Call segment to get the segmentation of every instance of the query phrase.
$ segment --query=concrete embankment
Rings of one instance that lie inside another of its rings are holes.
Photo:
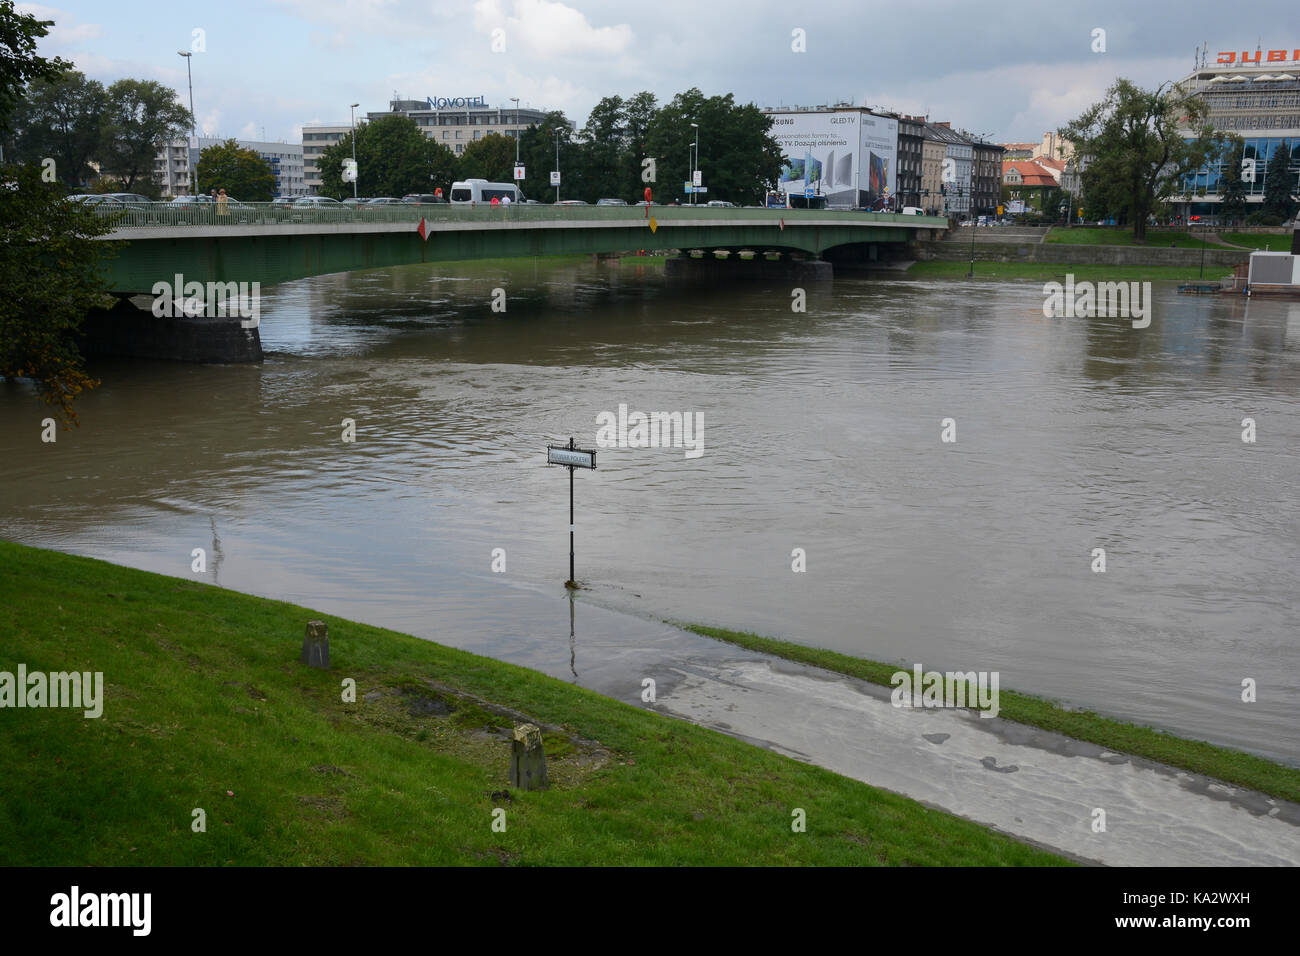
[[[152,312],[124,297],[112,309],[95,311],[86,316],[82,326],[82,349],[85,354],[207,363],[244,363],[261,361],[263,356],[259,330],[255,325],[246,329],[238,316],[212,317],[155,317]]]
[[[969,261],[973,255],[977,261],[1026,262],[1091,265],[1158,266],[1183,266],[1198,267],[1204,255],[1205,267],[1229,273],[1233,266],[1247,261],[1251,252],[1247,249],[1235,250],[1211,247],[1204,250],[1153,246],[1113,246],[1039,242],[1029,238],[1020,241],[1011,240],[978,239],[972,247],[968,236],[966,241],[922,241],[909,244],[908,249],[912,258],[923,261]]]

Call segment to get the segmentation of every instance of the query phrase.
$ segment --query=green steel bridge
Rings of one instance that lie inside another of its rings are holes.
[[[427,262],[665,250],[769,254],[816,259],[842,254],[873,259],[880,246],[939,236],[949,223],[941,218],[826,210],[750,209],[687,206],[615,207],[512,204],[505,206],[477,205],[283,206],[231,202],[223,212],[214,204],[145,204],[114,212],[96,206],[96,211],[114,218],[114,230],[101,239],[121,246],[106,268],[115,292],[122,295],[149,294],[158,281],[172,282],[178,273],[188,282],[260,282],[263,286],[315,275]],[[425,239],[417,230],[423,220]]]

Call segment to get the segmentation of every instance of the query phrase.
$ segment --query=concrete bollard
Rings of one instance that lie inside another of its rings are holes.
[[[301,662],[309,666],[328,670],[330,666],[328,633],[326,623],[322,621],[309,621],[307,625],[302,647]]]
[[[532,724],[522,724],[514,729],[510,769],[510,784],[525,790],[534,790],[546,788],[548,783],[540,728]]]

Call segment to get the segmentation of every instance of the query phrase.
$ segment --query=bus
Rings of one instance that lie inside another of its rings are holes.
[[[523,194],[517,185],[510,183],[489,182],[482,179],[470,179],[452,183],[450,198],[451,204],[463,204],[490,203],[494,198],[500,200],[508,196],[512,204],[524,202]]]

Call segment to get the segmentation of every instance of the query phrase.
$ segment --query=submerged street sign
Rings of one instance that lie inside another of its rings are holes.
[[[570,567],[569,579],[565,583],[566,587],[574,589],[579,587],[576,582],[574,567],[574,468],[596,469],[595,450],[580,449],[575,446],[574,441],[571,437],[567,446],[548,446],[547,463],[568,467],[570,479]]]
[[[555,464],[595,469],[595,451],[578,449],[565,446],[548,446],[548,464]]]

